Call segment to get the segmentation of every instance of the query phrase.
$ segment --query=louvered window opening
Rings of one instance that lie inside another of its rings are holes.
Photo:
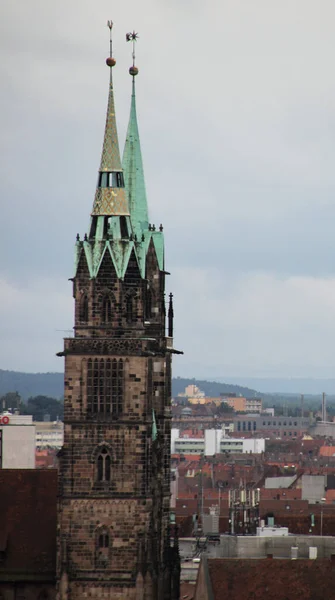
[[[124,186],[124,182],[123,173],[121,172],[100,172],[98,178],[98,187],[103,187],[101,188],[110,187],[116,188],[114,187],[123,188]]]
[[[87,389],[87,401],[88,413],[95,414],[113,415],[116,416],[122,413],[124,392],[124,364],[122,359],[89,359],[88,364]]]

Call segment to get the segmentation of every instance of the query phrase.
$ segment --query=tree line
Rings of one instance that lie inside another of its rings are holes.
[[[64,405],[63,400],[59,400],[54,398],[43,395],[39,395],[28,398],[27,402],[24,402],[18,392],[9,392],[0,397],[0,411],[13,411],[18,410],[20,414],[27,415],[32,415],[34,421],[40,421],[49,420],[54,421],[58,419],[63,421],[64,409]]]

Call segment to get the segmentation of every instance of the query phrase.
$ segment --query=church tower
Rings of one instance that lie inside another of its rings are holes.
[[[64,351],[58,354],[65,357],[64,445],[60,453],[58,554],[57,567],[57,600],[82,600],[86,598],[113,600],[177,600],[179,596],[179,578],[180,568],[177,535],[169,526],[170,479],[171,371],[173,319],[172,295],[170,295],[167,336],[165,332],[165,273],[163,227],[149,224],[148,210],[136,111],[135,80],[138,70],[135,66],[134,49],[137,33],[127,34],[127,40],[133,42],[132,89],[130,117],[122,163],[120,156],[115,113],[112,71],[116,63],[111,52],[106,62],[110,72],[107,114],[100,168],[89,228],[82,241],[77,234],[73,283],[75,307],[74,337],[65,339]],[[107,22],[111,33],[113,23]]]

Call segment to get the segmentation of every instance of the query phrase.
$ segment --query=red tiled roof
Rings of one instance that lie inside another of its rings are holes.
[[[225,598],[232,600],[252,600],[256,599],[277,600],[330,600],[335,597],[335,564],[329,560],[284,560],[254,559],[250,560],[244,559],[207,559],[208,569],[213,591],[213,600],[221,600]]]
[[[54,574],[56,566],[57,481],[57,470],[53,469],[5,469],[0,471],[0,506],[2,539],[1,543],[5,545],[5,557],[0,563],[0,581],[2,572],[13,573],[13,578],[23,572],[27,574],[45,573]]]
[[[322,446],[319,451],[319,456],[330,457],[331,457],[335,456],[335,446]]]

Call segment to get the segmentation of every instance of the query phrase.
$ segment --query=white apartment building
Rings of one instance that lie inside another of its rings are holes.
[[[265,439],[253,438],[238,438],[226,437],[221,429],[208,429],[204,431],[204,437],[193,437],[181,434],[178,429],[172,429],[171,442],[171,453],[184,454],[202,454],[205,456],[212,456],[218,453],[253,453],[257,454],[265,451]]]
[[[221,453],[225,452],[232,453],[248,453],[257,454],[261,453],[265,451],[265,439],[253,438],[221,438],[220,443],[220,449]]]
[[[19,468],[35,468],[35,425],[33,424],[31,415],[23,415],[13,414],[5,412],[0,415],[0,468],[12,469]]]
[[[246,412],[255,413],[261,413],[262,411],[262,399],[260,398],[247,398],[246,401],[245,408]]]

